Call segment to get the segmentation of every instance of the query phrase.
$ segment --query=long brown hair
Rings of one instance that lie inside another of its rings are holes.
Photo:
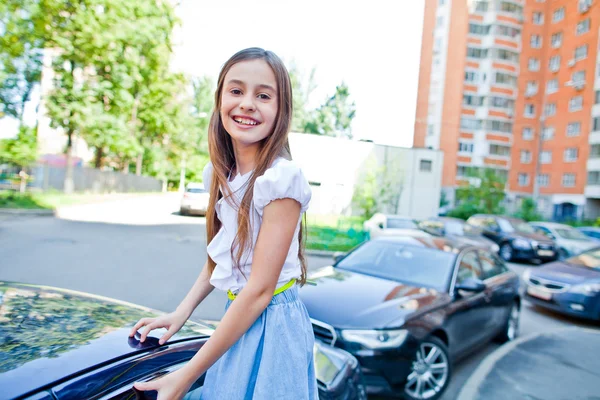
[[[235,267],[241,270],[241,259],[245,252],[252,249],[252,233],[250,219],[250,212],[252,205],[254,184],[257,178],[263,175],[277,157],[281,157],[291,160],[291,155],[288,138],[288,134],[291,126],[292,110],[292,90],[289,74],[280,58],[272,52],[259,48],[247,48],[236,53],[225,63],[219,75],[213,110],[208,131],[209,154],[213,169],[210,191],[210,199],[206,217],[207,243],[211,242],[221,227],[221,223],[217,217],[215,206],[218,200],[224,196],[229,202],[232,198],[232,193],[227,183],[229,173],[235,165],[235,159],[232,141],[230,136],[225,129],[220,114],[221,102],[225,76],[232,66],[240,62],[259,59],[265,61],[274,72],[277,83],[278,97],[278,109],[273,130],[262,142],[257,155],[256,166],[246,184],[246,191],[238,207],[238,226],[231,250],[231,255]],[[304,256],[304,247],[305,215],[300,226],[298,237],[299,243],[298,255],[301,265],[301,277],[298,282],[302,285],[306,282],[306,264]],[[211,274],[214,270],[216,263],[208,256],[208,267]]]

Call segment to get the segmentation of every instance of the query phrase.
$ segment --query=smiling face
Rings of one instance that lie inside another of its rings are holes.
[[[231,67],[225,76],[221,100],[220,115],[225,129],[229,134],[233,142],[238,145],[249,146],[260,142],[272,133],[278,110],[278,99],[277,82],[274,72],[264,60],[257,59],[237,63]]]

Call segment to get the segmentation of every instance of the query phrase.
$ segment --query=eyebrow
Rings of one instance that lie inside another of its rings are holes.
[[[276,92],[276,89],[269,85],[265,84],[259,84],[258,87],[263,89],[270,90],[274,92]],[[228,85],[232,84],[236,84],[240,85],[245,86],[245,83],[242,81],[237,79],[233,79],[228,82]]]

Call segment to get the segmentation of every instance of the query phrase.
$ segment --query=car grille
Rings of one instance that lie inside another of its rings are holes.
[[[315,338],[329,345],[334,346],[337,339],[337,334],[332,326],[317,320],[311,319],[312,324]]]
[[[566,291],[568,289],[569,285],[553,281],[543,279],[536,277],[530,277],[528,283],[534,286],[538,287],[543,288],[549,291],[558,293]]]
[[[537,243],[537,249],[540,250],[554,250],[554,248],[553,244],[549,243]]]

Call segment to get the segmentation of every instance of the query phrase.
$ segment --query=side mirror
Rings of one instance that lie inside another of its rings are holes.
[[[346,253],[337,251],[333,255],[333,257],[334,263],[338,263],[346,254]]]
[[[459,290],[476,293],[480,293],[486,289],[486,286],[481,280],[472,278],[469,278],[455,286],[455,290]]]
[[[379,229],[384,229],[384,224],[381,222],[380,221],[377,225]]]

